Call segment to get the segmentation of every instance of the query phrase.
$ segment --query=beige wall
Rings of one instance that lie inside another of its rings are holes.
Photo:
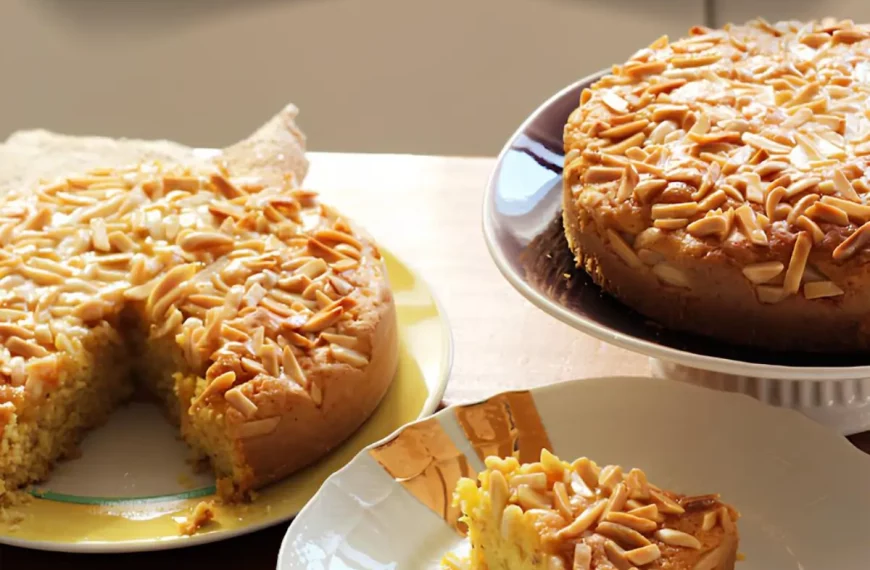
[[[74,133],[173,138],[194,145],[223,145],[243,135],[289,100],[302,108],[301,122],[314,150],[493,155],[522,119],[541,101],[568,82],[622,59],[660,34],[681,35],[692,25],[703,21],[703,0],[0,0],[0,139],[14,129],[38,126]]]
[[[861,22],[870,22],[870,2],[864,0],[717,0],[716,9],[716,21],[719,25],[729,22],[742,22],[758,16],[764,17],[772,21],[776,20],[793,19],[803,20],[818,19],[829,16],[840,18],[846,18]]]

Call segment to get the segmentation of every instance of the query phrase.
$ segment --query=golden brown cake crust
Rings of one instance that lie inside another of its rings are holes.
[[[586,90],[566,126],[563,213],[566,237],[578,261],[607,292],[669,328],[709,335],[729,342],[764,348],[837,352],[862,350],[870,346],[870,300],[863,292],[870,279],[868,243],[870,239],[870,183],[865,175],[870,157],[870,124],[865,115],[868,86],[863,77],[870,64],[870,32],[864,27],[838,21],[769,23],[762,20],[718,30],[695,27],[687,38],[672,42],[663,37]]]
[[[354,432],[373,413],[393,379],[398,359],[396,310],[381,254],[369,234],[299,185],[307,170],[303,136],[295,125],[296,109],[291,104],[247,139],[217,153],[203,153],[166,141],[117,141],[96,137],[73,137],[38,131],[15,133],[0,149],[0,282],[6,293],[0,301],[0,445],[27,444],[3,438],[5,426],[26,423],[41,412],[45,395],[64,388],[72,374],[82,376],[81,358],[96,330],[106,330],[109,336],[127,335],[139,344],[131,351],[148,382],[170,382],[161,394],[186,438],[196,451],[212,457],[225,496],[239,495],[294,472],[325,455]],[[0,481],[27,482],[27,474],[6,472],[22,465],[0,461]]]

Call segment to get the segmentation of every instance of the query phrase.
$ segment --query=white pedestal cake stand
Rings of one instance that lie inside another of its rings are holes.
[[[847,435],[870,429],[870,355],[816,356],[801,353],[785,354],[728,346],[713,340],[663,330],[601,292],[584,272],[578,272],[562,232],[559,213],[561,208],[562,133],[567,117],[578,105],[581,91],[599,77],[600,73],[571,84],[542,104],[517,130],[502,150],[485,192],[483,208],[483,234],[498,269],[521,294],[545,312],[579,330],[604,341],[651,357],[653,375],[729,391],[745,393],[772,405],[792,408]]]

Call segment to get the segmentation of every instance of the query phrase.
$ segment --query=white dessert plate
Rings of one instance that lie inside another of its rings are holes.
[[[464,549],[464,541],[447,522],[450,488],[459,473],[483,468],[475,450],[487,441],[486,433],[499,434],[504,419],[518,431],[520,454],[534,455],[548,437],[551,449],[566,460],[586,455],[602,464],[612,463],[643,468],[655,484],[690,494],[717,492],[740,511],[740,550],[746,557],[739,570],[866,570],[870,527],[870,459],[839,435],[791,410],[767,406],[743,395],[720,392],[673,381],[638,378],[605,378],[575,381],[491,398],[474,408],[454,406],[420,422],[402,428],[390,438],[367,449],[330,478],[289,527],[279,557],[278,570],[435,570],[445,552]],[[464,436],[469,424],[480,438]]]
[[[389,391],[370,419],[349,439],[316,464],[259,491],[257,499],[249,504],[215,506],[215,519],[190,537],[180,534],[179,527],[200,501],[216,498],[213,475],[195,472],[186,460],[187,450],[155,405],[134,402],[116,411],[105,425],[89,434],[84,441],[80,458],[58,464],[48,480],[32,490],[33,500],[0,512],[0,545],[72,552],[126,552],[177,548],[227,539],[293,518],[329,475],[345,465],[366,446],[385,437],[404,424],[433,413],[442,399],[452,361],[452,341],[446,317],[426,283],[404,263],[382,248],[397,308],[400,347],[399,366]]]
[[[540,106],[519,128],[503,148],[486,189],[483,206],[483,232],[489,251],[501,273],[520,293],[542,310],[571,326],[601,340],[652,357],[654,375],[750,394],[770,404],[792,407],[846,434],[870,429],[870,356],[863,354],[823,355],[767,351],[730,345],[709,338],[667,330],[603,293],[584,272],[577,270],[561,229],[561,174],[564,158],[562,137],[565,121],[578,104],[581,91],[601,76],[600,72],[565,88]]]

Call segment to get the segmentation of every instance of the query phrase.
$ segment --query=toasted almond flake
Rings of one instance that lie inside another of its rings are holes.
[[[548,509],[552,508],[551,502],[547,496],[536,491],[527,485],[519,485],[517,489],[517,500],[519,504],[524,510],[537,509]]]
[[[592,556],[592,551],[589,545],[580,541],[579,543],[575,544],[572,570],[591,570]]]
[[[561,481],[558,481],[553,484],[553,496],[554,506],[566,521],[573,520],[574,517],[573,512],[565,483]],[[546,482],[544,487],[546,490]]]
[[[368,357],[354,349],[335,344],[330,344],[330,353],[335,360],[359,368],[363,368],[368,365]]]
[[[308,382],[291,347],[286,345],[283,350],[283,354],[282,365],[283,371],[290,379],[303,388],[307,387]]]
[[[661,558],[662,554],[658,546],[654,544],[649,544],[649,545],[631,550],[630,550],[625,553],[625,557],[629,562],[638,566],[649,564]]]
[[[611,539],[623,547],[640,548],[651,544],[648,539],[638,532],[625,526],[609,522],[600,522],[595,529],[596,533]]]
[[[785,195],[787,198],[791,198],[803,192],[808,191],[819,185],[821,181],[818,177],[811,177],[800,180],[794,182],[786,188]]]
[[[181,234],[178,241],[179,246],[186,251],[193,252],[197,252],[219,250],[226,250],[233,247],[235,240],[230,236],[217,232],[193,231],[187,233]]]
[[[321,332],[320,337],[329,343],[338,345],[346,348],[355,349],[359,347],[359,340],[355,337],[347,335],[325,332]]]
[[[726,217],[721,215],[715,215],[702,218],[688,225],[686,229],[689,233],[696,237],[704,237],[712,235],[717,235],[721,238],[727,235],[729,227],[728,221]]]
[[[688,218],[697,214],[699,207],[697,202],[686,202],[685,203],[667,204],[654,204],[651,210],[651,215],[653,219],[676,218]]]
[[[271,417],[263,419],[247,422],[240,424],[237,429],[237,435],[241,438],[246,439],[248,438],[259,437],[273,433],[277,428],[280,423],[280,417]]]
[[[611,246],[616,254],[627,264],[631,267],[636,269],[644,266],[643,264],[632,249],[619,234],[612,230],[608,229],[606,233]]]
[[[795,222],[796,227],[809,233],[813,240],[814,244],[820,244],[824,238],[825,234],[816,223],[805,216],[800,216]]]
[[[192,402],[190,408],[192,410],[200,405],[211,396],[224,393],[232,387],[236,379],[236,374],[232,371],[227,371],[214,378]]]
[[[742,271],[745,277],[751,282],[755,284],[761,284],[770,281],[782,273],[785,267],[783,263],[774,261],[762,262],[750,265],[744,267]]]
[[[615,112],[622,114],[628,112],[628,102],[612,90],[606,90],[601,92],[602,102]]]
[[[607,538],[604,543],[604,549],[607,560],[618,570],[631,570],[635,567],[625,558],[625,550],[613,541]]]
[[[627,514],[642,518],[648,519],[654,521],[658,521],[660,517],[657,506],[654,504],[649,504],[636,507],[627,512]]]
[[[645,119],[639,119],[634,121],[633,121],[609,128],[597,134],[600,137],[614,139],[622,139],[636,134],[644,130],[647,125],[649,125],[649,120]]]
[[[225,392],[224,397],[229,404],[238,411],[246,418],[250,418],[254,416],[258,410],[258,407],[238,388],[233,388]]]
[[[35,342],[29,342],[26,340],[17,336],[12,336],[6,339],[5,345],[13,355],[17,355],[27,358],[35,358],[47,356],[49,353],[45,348]]]
[[[736,221],[738,226],[746,237],[754,244],[764,246],[768,245],[767,235],[759,226],[754,212],[746,203],[735,210]]]
[[[836,297],[844,294],[844,291],[834,283],[830,281],[818,281],[816,282],[809,282],[804,284],[804,297],[809,300],[820,298]]]
[[[701,549],[702,545],[700,541],[695,536],[678,530],[666,528],[663,528],[654,533],[655,538],[665,544],[670,546],[686,548],[697,550]],[[708,531],[709,529],[704,529]]]
[[[650,493],[652,501],[657,505],[660,512],[664,514],[675,514],[680,515],[684,513],[685,509],[672,499],[665,494],[661,492],[651,489]]]
[[[608,465],[601,469],[597,478],[597,487],[603,491],[608,495],[612,494],[616,488],[618,484],[620,484],[623,478],[622,468],[617,465]]]
[[[315,258],[298,268],[296,274],[299,275],[303,275],[311,279],[315,279],[327,271],[329,267],[323,259],[319,258]]]
[[[588,184],[596,184],[604,182],[608,182],[618,180],[622,175],[623,169],[619,167],[593,166],[586,170],[584,177],[584,182]]]
[[[620,512],[615,512],[611,511],[603,517],[606,522],[610,522],[627,527],[642,533],[649,533],[654,531],[658,526],[656,522],[647,518],[640,517],[626,513]]]
[[[747,132],[742,134],[742,141],[746,144],[773,155],[779,155],[791,153],[792,148],[788,146],[778,143],[766,137],[751,133]]]
[[[870,206],[830,196],[825,196],[821,198],[821,202],[839,209],[846,213],[848,217],[862,223],[870,221]],[[856,194],[856,200],[860,201]]]
[[[716,525],[718,521],[718,511],[710,511],[705,513],[703,518],[701,528],[703,532],[707,532],[713,529]]]
[[[603,513],[607,503],[606,499],[600,499],[590,505],[567,526],[556,532],[556,536],[557,540],[566,540],[579,536],[592,527]]]
[[[673,218],[671,219],[660,219],[654,220],[653,225],[654,228],[673,231],[686,227],[690,221],[686,218]]]
[[[847,213],[841,209],[828,203],[822,202],[817,202],[804,212],[807,217],[814,220],[834,224],[840,226],[845,226],[849,224],[849,218]]]

